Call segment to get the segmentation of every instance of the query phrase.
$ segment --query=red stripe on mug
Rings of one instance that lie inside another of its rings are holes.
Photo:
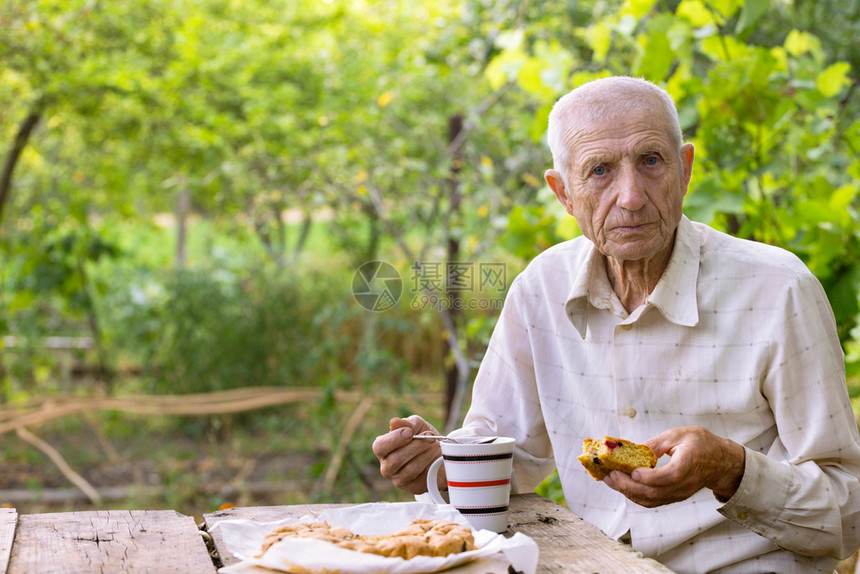
[[[500,486],[505,485],[510,483],[510,479],[495,480],[491,481],[469,482],[460,482],[448,481],[448,486],[451,487],[467,488],[474,487],[483,487]]]

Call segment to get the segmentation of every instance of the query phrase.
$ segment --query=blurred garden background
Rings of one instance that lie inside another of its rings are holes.
[[[860,340],[860,156],[860,1],[837,0],[4,0],[0,9],[0,502],[23,513],[84,508],[169,508],[195,516],[223,506],[406,499],[382,481],[370,445],[392,416],[420,412],[443,430],[459,424],[472,380],[510,281],[540,251],[579,232],[541,179],[551,160],[544,138],[549,108],[560,95],[589,80],[614,73],[645,77],[665,87],[676,99],[686,137],[698,150],[686,215],[732,234],[788,248],[804,260],[824,285],[835,313],[847,360],[849,390],[859,406]],[[561,495],[552,478],[540,490],[558,500]]]

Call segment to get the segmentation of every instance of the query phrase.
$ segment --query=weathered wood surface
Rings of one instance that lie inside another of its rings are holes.
[[[629,546],[608,537],[598,528],[558,504],[534,494],[512,497],[511,512],[509,518],[509,529],[515,532],[522,532],[535,540],[540,549],[539,573],[591,573],[609,574],[618,573],[671,574],[671,570],[661,564],[634,551]]]
[[[17,523],[17,512],[13,509],[4,508],[0,510],[0,573],[6,572],[9,561],[12,546]]]
[[[138,573],[215,573],[215,568],[194,519],[172,511],[105,511],[20,515],[7,574]]]
[[[525,533],[536,541],[540,549],[538,574],[575,573],[628,574],[632,572],[647,574],[672,574],[669,569],[653,560],[642,557],[627,546],[608,537],[596,527],[586,522],[565,508],[536,494],[512,495],[508,531]],[[234,564],[239,561],[226,550],[219,528],[212,529],[219,521],[230,519],[247,519],[265,522],[289,518],[299,518],[310,515],[316,517],[322,510],[344,505],[297,505],[235,508],[203,515],[224,566]],[[480,574],[508,574],[507,563],[503,559],[480,564]],[[451,574],[464,574],[475,572],[474,567],[467,566],[447,571]],[[262,570],[248,569],[248,573]]]

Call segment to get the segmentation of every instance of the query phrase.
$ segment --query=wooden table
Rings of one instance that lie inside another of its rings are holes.
[[[219,564],[230,565],[238,562],[223,546],[219,528],[211,529],[220,521],[228,519],[249,519],[266,522],[290,517],[315,516],[326,509],[344,505],[300,505],[235,508],[204,515],[203,532],[192,518],[172,511],[105,511],[19,515],[12,509],[0,509],[0,573],[12,574],[85,573],[163,573],[214,574]],[[628,547],[607,537],[596,528],[564,508],[535,494],[512,496],[509,531],[523,533],[534,539],[540,547],[539,573],[671,573],[668,569],[654,561],[640,556]],[[451,570],[449,574],[508,574],[507,562],[499,555],[499,559],[481,562],[479,570],[473,565]],[[205,540],[209,535],[211,530],[212,554],[208,551]]]
[[[193,518],[171,511],[103,511],[35,514],[18,516],[13,511],[0,517],[0,540],[0,552],[4,547],[3,542],[14,532],[10,553],[0,554],[0,571],[9,574],[137,573],[191,573],[214,574],[216,570],[199,530]],[[9,520],[16,515],[17,521]]]

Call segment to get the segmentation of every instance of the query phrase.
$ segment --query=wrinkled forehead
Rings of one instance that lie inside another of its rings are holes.
[[[646,117],[658,128],[666,131],[679,148],[682,144],[677,115],[673,104],[650,87],[628,82],[617,85],[611,82],[607,88],[599,89],[596,82],[573,91],[558,102],[557,118],[561,133],[584,124],[599,124],[610,126],[622,121],[626,118],[636,116]]]
[[[674,140],[671,124],[662,110],[651,110],[642,108],[632,109],[610,114],[599,114],[590,109],[578,111],[569,116],[566,129],[562,136],[565,147],[574,155],[578,155],[596,147],[617,148],[620,152],[624,147],[634,151],[642,147],[652,147],[666,153],[679,150],[679,145]]]

